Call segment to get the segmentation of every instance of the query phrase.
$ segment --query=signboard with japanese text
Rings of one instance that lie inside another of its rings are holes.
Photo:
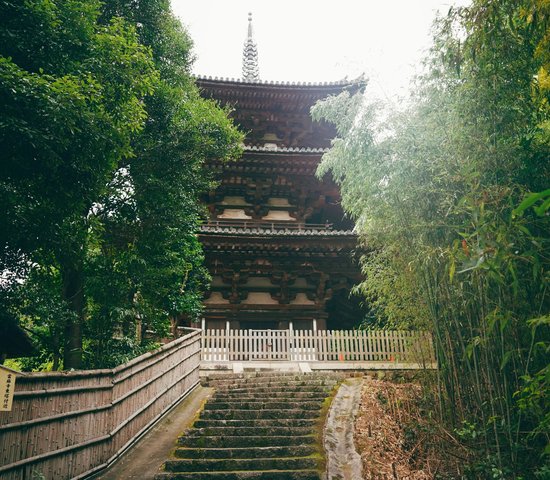
[[[16,375],[14,371],[0,365],[0,395],[1,399],[0,404],[0,411],[11,411],[14,393]]]

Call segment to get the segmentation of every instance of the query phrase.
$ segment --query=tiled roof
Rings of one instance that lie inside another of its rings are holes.
[[[195,79],[199,81],[213,81],[225,83],[235,83],[249,85],[269,85],[281,87],[333,87],[359,85],[366,83],[364,77],[362,76],[352,80],[344,79],[338,81],[326,82],[299,82],[284,81],[264,80],[256,79],[258,80],[253,80],[238,78],[232,78],[224,77],[195,75]]]
[[[244,150],[248,152],[265,152],[269,153],[273,152],[296,153],[325,153],[329,151],[329,148],[322,148],[300,147],[286,147],[264,146],[255,146],[245,145]]]
[[[256,227],[247,227],[203,225],[200,230],[201,233],[208,234],[218,234],[238,236],[250,235],[279,237],[284,236],[302,237],[306,236],[325,237],[337,237],[341,236],[350,237],[356,237],[357,235],[354,231],[350,230],[314,229],[309,229],[306,227],[303,229],[290,228],[286,229],[281,228],[275,229]]]

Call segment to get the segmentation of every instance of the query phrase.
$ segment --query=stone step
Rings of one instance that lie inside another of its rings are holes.
[[[179,438],[178,443],[179,446],[199,448],[234,448],[251,447],[287,446],[294,445],[310,445],[315,443],[316,439],[315,435],[305,435],[285,436],[236,436],[214,437],[203,437],[183,436]]]
[[[197,428],[190,428],[185,434],[190,437],[205,436],[279,436],[302,435],[308,435],[313,433],[312,426],[300,427],[272,427],[274,426],[264,427],[255,426],[251,427],[242,427],[238,426],[234,427],[229,427],[223,426],[221,427]]]
[[[342,375],[338,373],[334,373],[330,374],[326,373],[311,373],[307,374],[296,372],[279,372],[267,373],[251,374],[252,373],[217,375],[205,375],[201,380],[212,382],[222,382],[241,381],[258,382],[286,380],[290,379],[297,380],[319,379],[336,378],[340,379]]]
[[[329,378],[331,377],[340,378],[344,376],[341,372],[335,371],[313,371],[309,373],[304,373],[297,371],[267,371],[257,372],[247,371],[240,373],[234,373],[230,372],[226,373],[216,373],[211,371],[204,374],[203,378],[213,380],[242,379],[265,378],[276,378],[295,377],[318,378],[316,377]]]
[[[290,410],[294,409],[311,410],[318,410],[321,406],[322,402],[305,400],[297,401],[262,401],[258,400],[250,401],[241,401],[237,400],[227,401],[219,401],[217,398],[206,403],[204,407],[204,411],[213,410],[271,410]]]
[[[236,409],[234,410],[204,410],[201,415],[201,418],[206,419],[223,419],[227,420],[256,419],[285,419],[308,418],[316,418],[319,414],[319,410],[313,410],[291,409],[284,410],[272,409],[253,410],[243,409]]]
[[[293,381],[312,381],[322,379],[340,379],[342,375],[338,374],[334,375],[317,374],[315,373],[307,374],[293,373],[295,374],[283,375],[279,374],[250,376],[249,375],[239,376],[240,375],[215,378],[208,376],[200,378],[204,381],[221,383],[228,382],[246,382],[255,383],[270,382]]]
[[[295,386],[262,387],[227,387],[222,388],[216,387],[216,395],[235,394],[264,394],[268,396],[272,393],[284,393],[303,392],[326,393],[331,391],[335,385],[317,385]]]
[[[260,447],[222,448],[186,448],[180,447],[176,449],[174,454],[178,458],[208,458],[212,459],[217,458],[277,458],[295,456],[308,456],[314,454],[317,450],[315,445],[293,445],[291,446]]]
[[[229,390],[222,392],[224,393],[218,392],[213,395],[212,400],[217,401],[225,401],[235,399],[245,401],[265,398],[267,393],[269,393],[269,398],[276,401],[290,399],[288,400],[307,399],[324,400],[327,396],[325,390],[300,391],[299,389],[295,391],[282,390],[280,391],[259,392],[255,390],[246,393],[240,392],[236,392]]]
[[[300,376],[304,374],[296,371],[282,371],[260,372],[255,372],[247,371],[239,373],[235,373],[226,371],[225,374],[221,372],[217,373],[213,371],[208,371],[210,372],[206,372],[202,378],[210,380],[217,380],[236,379],[234,378],[243,379],[258,378],[275,377],[279,377]]]
[[[184,473],[168,472],[160,473],[155,476],[155,480],[321,480],[321,475],[319,471],[311,469],[304,470],[284,471],[275,470],[267,471],[215,472],[200,472]]]
[[[293,470],[314,469],[319,467],[319,458],[309,457],[276,458],[228,459],[186,459],[168,460],[164,466],[165,471],[172,472],[201,472],[224,471],[254,471],[277,470]]]
[[[286,419],[279,418],[271,419],[208,419],[200,418],[194,422],[194,427],[199,428],[222,427],[254,427],[261,428],[268,427],[272,428],[281,427],[313,427],[317,420],[313,418],[309,419],[304,418]]]
[[[222,390],[226,389],[245,388],[260,388],[295,387],[318,386],[332,386],[336,384],[338,380],[319,378],[321,379],[302,380],[304,379],[292,380],[270,381],[258,382],[252,382],[230,381],[221,383],[219,382],[209,382],[202,385]]]
[[[322,452],[318,444],[317,425],[324,401],[341,379],[340,375],[329,376],[313,374],[277,373],[252,373],[212,376],[203,379],[203,384],[214,387],[215,391],[202,410],[200,416],[178,441],[178,445],[172,458],[165,463],[164,472],[156,476],[155,480],[242,480],[246,479],[277,480],[320,480],[324,478]]]

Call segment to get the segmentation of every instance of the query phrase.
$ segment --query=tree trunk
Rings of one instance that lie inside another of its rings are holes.
[[[74,314],[69,319],[65,326],[63,367],[65,370],[72,369],[80,369],[82,364],[82,327],[85,316],[85,303],[84,290],[83,263],[80,259],[75,262],[69,262],[61,267],[63,286],[62,294],[64,299],[67,303]]]
[[[169,318],[170,324],[170,330],[172,338],[173,339],[179,338],[178,337],[178,332],[177,328],[178,324],[178,320],[177,317],[171,315]]]
[[[60,357],[60,353],[59,342],[60,342],[59,335],[56,333],[53,337],[53,363],[52,370],[55,371],[59,370]]]
[[[142,345],[143,337],[143,326],[142,322],[141,317],[140,315],[137,315],[135,321],[135,338],[136,342],[138,345]]]

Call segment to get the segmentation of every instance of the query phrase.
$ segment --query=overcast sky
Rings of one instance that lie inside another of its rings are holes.
[[[404,95],[411,79],[422,57],[422,53],[430,44],[430,29],[437,10],[446,13],[451,5],[467,5],[469,0],[277,0],[172,0],[173,10],[188,29],[195,44],[196,59],[194,70],[195,74],[237,78],[241,77],[243,43],[247,35],[248,11],[253,13],[254,36],[259,50],[260,79],[264,80],[305,81],[315,82],[340,80],[345,77],[354,78],[364,72],[370,80],[370,88],[377,96],[395,99],[396,95]]]

